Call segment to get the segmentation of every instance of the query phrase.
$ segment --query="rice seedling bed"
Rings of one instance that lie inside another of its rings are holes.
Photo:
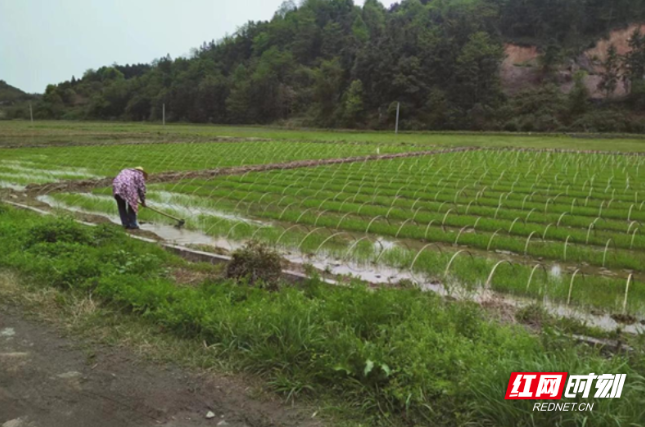
[[[110,145],[7,149],[2,151],[0,162],[0,182],[24,185],[32,183],[56,182],[65,179],[88,179],[113,175],[125,168],[142,165],[150,172],[211,170],[226,167],[278,163],[300,160],[311,160],[373,155],[378,153],[388,154],[419,150],[411,146],[382,144],[377,146],[350,144],[333,144],[309,142],[295,143],[273,141],[269,142],[221,142],[165,143],[122,145]]]
[[[321,258],[352,265],[355,269],[376,269],[387,266],[410,271],[423,282],[440,282],[449,287],[467,288],[475,292],[482,287],[537,299],[547,298],[568,305],[590,306],[614,312],[644,313],[645,291],[645,239],[641,231],[645,213],[642,209],[645,193],[641,180],[643,158],[635,156],[486,150],[470,152],[256,173],[207,179],[190,179],[150,186],[152,202],[187,218],[189,227],[233,241],[256,239],[267,241],[290,252],[304,254],[307,259]],[[99,189],[92,194],[54,194],[59,202],[88,210],[115,211],[109,189]],[[149,213],[144,213],[144,220],[160,221]]]

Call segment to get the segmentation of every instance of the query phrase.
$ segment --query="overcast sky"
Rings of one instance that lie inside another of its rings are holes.
[[[0,0],[0,79],[27,92],[43,92],[48,83],[56,83],[70,79],[72,75],[79,77],[88,69],[116,63],[122,64],[144,62],[169,54],[173,57],[188,54],[191,48],[200,46],[204,41],[217,40],[250,20],[269,20],[284,0]],[[397,0],[381,0],[387,7]],[[355,0],[355,4],[362,4],[364,0]]]

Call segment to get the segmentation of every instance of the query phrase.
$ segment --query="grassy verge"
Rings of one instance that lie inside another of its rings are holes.
[[[557,148],[629,151],[645,151],[645,146],[641,135],[617,135],[609,143],[605,136],[590,134],[585,138],[575,138],[568,135],[535,133],[531,134],[503,133],[462,133],[403,132],[396,135],[392,132],[378,131],[325,130],[315,129],[292,129],[277,127],[246,126],[242,127],[175,123],[163,127],[158,123],[39,121],[32,125],[27,121],[0,121],[0,127],[8,142],[14,143],[19,140],[25,143],[42,137],[48,140],[63,138],[68,140],[73,136],[81,136],[94,138],[126,138],[135,135],[154,136],[175,139],[179,137],[193,138],[200,137],[215,137],[264,138],[305,141],[366,142],[382,143],[397,142],[446,146],[518,147]]]
[[[329,287],[314,279],[298,287],[283,286],[276,292],[219,279],[207,279],[197,286],[178,286],[171,271],[188,265],[153,245],[130,240],[120,230],[109,227],[86,228],[64,219],[44,218],[0,206],[0,268],[12,271],[41,289],[54,289],[66,298],[92,298],[93,303],[141,323],[160,327],[170,336],[204,344],[209,348],[208,363],[255,374],[287,398],[313,398],[338,402],[365,425],[497,425],[501,426],[606,425],[639,425],[645,417],[645,366],[640,346],[632,353],[605,357],[594,349],[578,346],[548,331],[538,337],[517,326],[503,326],[488,320],[476,305],[446,302],[437,296],[412,289],[389,289],[373,290],[357,285],[345,287]],[[532,402],[502,400],[512,371],[567,371],[573,373],[627,373],[627,381],[621,400],[596,400],[594,413],[531,413]]]

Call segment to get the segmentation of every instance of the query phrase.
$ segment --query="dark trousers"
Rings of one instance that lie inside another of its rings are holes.
[[[137,218],[137,214],[127,202],[117,194],[114,197],[117,203],[118,208],[120,217],[123,227],[128,228],[138,228]]]

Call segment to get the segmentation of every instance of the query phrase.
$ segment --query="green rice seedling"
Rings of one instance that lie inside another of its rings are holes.
[[[441,280],[451,257],[463,250],[484,261],[480,265],[461,253],[450,265],[450,282],[470,286],[486,284],[502,292],[567,302],[571,290],[571,303],[622,310],[627,276],[634,274],[636,290],[645,264],[645,237],[639,231],[644,220],[640,157],[575,153],[549,153],[483,150],[410,158],[361,162],[207,178],[192,177],[150,185],[150,201],[188,218],[188,228],[235,243],[255,238],[304,257],[326,257],[367,264],[373,262]],[[132,159],[144,159],[144,149],[150,151],[151,171],[186,171],[294,160],[306,158],[324,158],[372,152],[369,146],[243,142],[234,144],[146,144],[132,148]],[[50,164],[48,179],[57,179],[55,171],[76,166],[88,147],[75,147],[71,149],[19,150],[0,165],[0,173],[15,173],[19,167]],[[110,189],[99,189],[88,195],[51,195],[72,207],[114,215],[114,204],[110,198]],[[537,273],[536,264],[561,264],[583,267],[586,275],[577,277],[573,289],[569,288],[571,276],[554,279]],[[98,169],[88,168],[87,172],[99,175],[122,166],[123,159],[114,147],[98,147],[105,160]],[[490,281],[491,268],[505,257],[514,260],[516,272],[509,272],[505,264],[499,265]],[[399,246],[378,251],[373,244],[384,238]],[[629,299],[629,310],[640,308],[638,289]],[[165,221],[143,212],[142,220],[156,222]],[[407,149],[392,147],[391,152]],[[608,272],[615,277],[600,277]]]

